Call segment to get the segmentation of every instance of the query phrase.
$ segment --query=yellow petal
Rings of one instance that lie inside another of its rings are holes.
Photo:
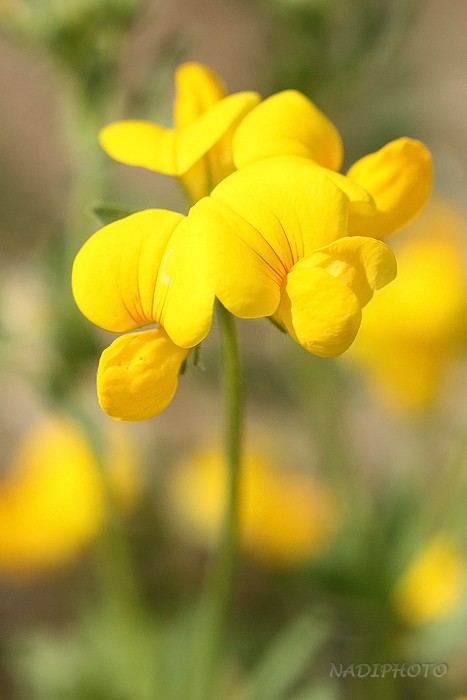
[[[176,129],[182,129],[193,122],[214,104],[226,96],[226,90],[221,80],[214,71],[201,64],[193,62],[187,62],[177,67],[175,74],[176,96],[175,96],[173,112],[174,116],[174,125]]]
[[[277,320],[285,326],[295,340],[311,353],[324,357],[331,357],[343,353],[353,342],[361,322],[361,307],[355,294],[344,282],[318,267],[311,266],[309,260],[305,259],[297,264],[289,274],[282,294],[281,303],[276,315]]]
[[[152,122],[133,120],[115,122],[104,127],[99,134],[100,143],[106,152],[114,159],[130,165],[143,167],[170,175],[181,176],[215,145],[217,141],[247,113],[259,101],[259,95],[250,91],[231,95],[214,104],[194,121],[189,123],[183,129],[168,129]]]
[[[97,387],[99,402],[103,410],[113,418],[131,421],[148,419],[161,412],[171,401],[176,391],[181,364],[187,355],[187,351],[175,345],[168,337],[161,326],[155,329],[128,334],[118,337],[102,354],[98,368]]]
[[[376,206],[373,198],[369,192],[350,178],[342,174],[316,165],[321,172],[344,192],[349,201],[349,211],[350,215],[357,213],[363,216],[371,216],[376,210]]]
[[[234,160],[238,168],[252,162],[273,156],[285,155],[305,157],[314,161],[318,164],[334,170],[339,170],[342,159],[342,142],[336,129],[323,113],[304,95],[294,90],[286,90],[270,97],[262,102],[246,116],[236,131],[233,142]]]
[[[192,124],[215,104],[224,98],[226,94],[225,88],[217,75],[205,66],[195,63],[184,63],[176,70],[176,98],[174,104],[174,124],[180,131]],[[190,202],[194,203],[211,192],[215,185],[235,170],[231,152],[231,138],[237,122],[243,116],[241,112],[220,139],[208,149],[206,153],[185,172],[180,176],[181,182],[188,196]],[[182,138],[182,149],[187,148],[185,142],[186,136]],[[192,149],[188,144],[188,153]],[[196,141],[200,140],[197,135]]]
[[[281,286],[288,272],[299,259],[310,252],[345,235],[348,201],[344,193],[312,164],[302,158],[275,158],[252,164],[231,175],[214,190],[209,198],[205,198],[192,208],[188,218],[195,244],[206,262],[207,272],[214,285],[216,295],[231,312],[242,317],[256,317],[273,314],[279,302]]]
[[[372,196],[376,205],[376,212],[369,216],[356,210],[350,212],[349,223],[349,234],[354,235],[364,235],[379,239],[383,239],[408,224],[420,211],[427,201],[431,192],[433,176],[431,154],[423,143],[409,138],[401,138],[387,144],[378,151],[368,155],[356,162],[347,173],[348,178],[364,187]]]
[[[281,280],[284,274],[281,262],[258,232],[250,223],[222,203],[207,196],[191,209],[189,216],[190,229],[197,245],[201,248],[208,276],[216,295],[231,312],[240,317],[251,318],[271,315],[279,304]],[[263,251],[267,257],[262,257]]]
[[[242,118],[257,104],[260,98],[258,94],[253,92],[243,92],[230,95],[216,103],[196,120],[178,132],[176,151],[177,170],[176,175],[182,175],[216,144],[221,137],[231,128],[237,125]]]
[[[391,249],[381,241],[366,237],[355,236],[341,239],[308,256],[307,263],[319,266],[329,274],[337,277],[351,289],[358,299],[360,306],[365,306],[372,297],[374,292],[392,281],[396,276],[397,269],[395,257]]]
[[[195,346],[205,338],[209,331],[212,320],[214,297],[214,288],[208,281],[204,262],[192,244],[188,220],[184,219],[173,232],[161,263],[154,296],[154,312],[173,342],[182,347],[187,348]]]
[[[160,264],[168,242],[177,225],[184,219],[183,215],[165,210],[152,209],[136,213],[107,225],[95,233],[83,246],[75,258],[72,275],[72,287],[76,303],[84,315],[95,324],[107,330],[119,332],[133,329],[159,320],[154,313],[154,299],[156,282]]]
[[[204,145],[206,138],[210,139],[212,134],[217,133],[225,116],[224,112],[227,106],[232,106],[232,100],[240,100],[237,95],[226,98],[227,102],[219,103],[203,115],[179,134],[178,151],[180,158],[191,160],[182,163],[180,170],[184,170],[180,177],[181,183],[184,188],[191,203],[195,203],[205,196],[209,195],[215,186],[235,170],[232,155],[232,138],[238,123],[243,117],[256,103],[259,98],[251,93],[242,93],[243,107],[235,118],[231,118],[228,126],[214,143],[208,147]],[[198,157],[200,146],[204,151],[201,157]],[[193,157],[193,148],[196,152]]]
[[[102,147],[110,157],[125,164],[142,167],[171,175],[177,174],[176,149],[176,134],[175,130],[163,127],[155,123],[141,120],[126,120],[112,123],[102,128],[99,133],[99,140]]]

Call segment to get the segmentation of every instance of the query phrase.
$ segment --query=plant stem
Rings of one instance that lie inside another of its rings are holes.
[[[225,512],[216,555],[206,583],[205,597],[201,609],[200,632],[196,640],[195,660],[189,696],[194,700],[215,700],[218,683],[225,635],[233,595],[239,525],[239,495],[243,404],[240,360],[234,318],[219,302],[217,307],[220,337],[222,382],[225,405],[225,454],[227,473]]]

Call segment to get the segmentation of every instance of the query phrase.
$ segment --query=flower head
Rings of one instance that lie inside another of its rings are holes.
[[[429,541],[426,545],[416,556],[397,581],[393,595],[394,604],[397,612],[402,619],[410,624],[416,625],[425,623],[444,616],[451,612],[460,601],[465,583],[465,558],[456,544],[451,540],[443,536],[439,536]]]
[[[227,96],[221,81],[213,71],[198,63],[185,63],[178,67],[175,75],[176,93],[173,112],[174,128],[167,128],[151,122],[134,120],[116,122],[103,128],[100,133],[100,142],[109,155],[119,161],[179,177],[192,203],[209,193],[214,186],[234,170],[230,144],[233,130],[242,118],[261,98],[254,92],[243,92]]]
[[[424,408],[435,398],[449,366],[465,346],[465,315],[467,299],[467,280],[462,239],[463,223],[456,211],[444,203],[437,202],[429,208],[416,226],[412,226],[397,243],[398,275],[394,283],[382,292],[366,310],[360,332],[347,357],[367,372],[376,395],[384,403],[394,408],[407,409]]]
[[[138,420],[151,417],[167,406],[174,394],[181,365],[191,348],[205,337],[210,328],[214,295],[195,262],[197,258],[187,234],[187,220],[182,214],[155,209],[142,211],[112,223],[96,232],[84,245],[76,257],[73,268],[72,283],[74,296],[79,309],[96,325],[113,332],[132,331],[143,326],[159,324],[156,328],[126,334],[116,339],[103,353],[98,370],[98,395],[101,406],[112,417],[128,420]]]
[[[226,96],[218,77],[202,65],[191,63],[178,67],[173,129],[142,121],[116,122],[101,130],[101,145],[117,160],[180,176],[195,203],[187,217],[163,210],[141,212],[104,227],[85,244],[75,260],[72,289],[79,307],[90,320],[110,331],[129,331],[156,323],[157,328],[120,337],[103,353],[97,374],[100,405],[113,417],[131,420],[150,417],[166,407],[175,392],[179,370],[189,350],[205,337],[210,327],[214,294],[231,313],[247,318],[269,316],[309,351],[321,356],[335,356],[347,350],[357,334],[363,309],[376,291],[395,277],[395,262],[391,251],[379,240],[406,223],[422,207],[431,186],[431,158],[421,143],[401,138],[355,164],[345,176],[337,172],[342,160],[342,140],[333,125],[306,97],[291,89],[260,102],[256,92]]]
[[[271,316],[288,330],[293,337],[309,351],[321,356],[335,356],[346,350],[353,341],[360,324],[362,307],[371,299],[373,292],[393,279],[396,271],[393,254],[383,242],[366,237],[348,236],[348,219],[350,206],[371,207],[371,199],[364,189],[336,174],[329,177],[312,163],[302,158],[267,158],[245,167],[225,179],[212,193],[194,206],[188,216],[190,231],[204,261],[216,295],[228,310],[240,317],[249,318]]]

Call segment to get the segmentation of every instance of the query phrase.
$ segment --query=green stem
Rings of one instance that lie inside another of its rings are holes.
[[[234,318],[219,302],[217,309],[220,335],[222,380],[225,405],[225,454],[228,473],[225,513],[216,556],[206,583],[205,598],[201,607],[200,633],[196,640],[195,661],[189,695],[193,700],[212,700],[216,697],[225,635],[233,596],[235,570],[236,566],[239,523],[240,468],[243,404],[240,360]]]

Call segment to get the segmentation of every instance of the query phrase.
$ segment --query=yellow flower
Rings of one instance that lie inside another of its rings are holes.
[[[74,262],[72,278],[73,293],[78,306],[85,316],[97,325],[111,332],[130,331],[145,325],[161,324],[157,327],[120,336],[103,352],[98,369],[97,384],[100,406],[112,417],[124,420],[140,420],[152,417],[168,405],[176,390],[180,368],[188,353],[188,349],[199,343],[208,333],[211,323],[214,296],[196,262],[197,257],[187,233],[187,220],[182,214],[154,209],[142,211],[112,223],[96,232],[82,247]]]
[[[316,553],[328,543],[337,526],[337,508],[330,494],[324,485],[306,474],[286,470],[269,457],[268,453],[257,445],[246,444],[242,466],[240,513],[241,540],[243,547],[258,557],[275,565],[291,565]],[[222,450],[213,444],[197,449],[180,461],[170,473],[169,496],[172,511],[180,528],[196,543],[213,544],[218,534],[224,511],[227,477]]]
[[[467,291],[463,243],[462,236],[465,226],[454,210],[446,204],[438,203],[430,208],[416,226],[407,231],[397,246],[398,273],[396,281],[380,293],[365,312],[361,330],[347,357],[367,370],[377,395],[383,402],[395,408],[415,409],[425,406],[434,398],[449,365],[465,344],[465,319]]]
[[[358,161],[348,170],[346,177],[365,188],[372,197],[376,206],[372,209],[355,206],[350,209],[349,222],[349,234],[369,236],[382,239],[406,225],[420,212],[430,195],[432,184],[432,163],[429,151],[421,142],[407,138],[401,138],[387,144],[377,152],[368,155]],[[327,169],[339,170],[342,160],[342,143],[338,133],[329,121],[308,98],[295,90],[286,90],[270,97],[262,102],[246,115],[236,130],[232,143],[234,162],[238,168],[259,160],[280,155],[293,155],[306,158]]]
[[[261,98],[254,92],[243,92],[227,96],[221,81],[215,73],[203,65],[194,62],[180,65],[175,73],[176,93],[174,104],[174,128],[167,128],[151,122],[133,120],[116,122],[103,128],[100,133],[100,143],[112,158],[131,165],[140,166],[180,178],[192,203],[209,193],[214,186],[234,170],[230,144],[233,130],[240,120]]]
[[[395,261],[389,249],[378,240],[413,217],[425,201],[431,185],[431,159],[424,145],[404,138],[357,162],[345,177],[336,171],[342,161],[342,143],[333,125],[305,96],[287,90],[260,103],[256,92],[226,96],[217,76],[202,65],[190,63],[178,68],[173,130],[146,122],[118,122],[103,129],[100,138],[105,149],[113,158],[181,177],[195,203],[187,217],[163,210],[151,210],[130,216],[99,231],[83,246],[74,263],[73,290],[78,306],[91,321],[112,332],[130,331],[156,322],[157,328],[120,337],[103,353],[98,371],[98,393],[101,406],[112,417],[129,420],[147,419],[167,407],[176,389],[179,371],[189,349],[200,342],[210,330],[214,293],[231,313],[247,318],[270,316],[309,351],[321,356],[337,356],[351,345],[359,328],[362,310],[376,290],[395,278]]]
[[[85,436],[78,427],[64,419],[51,416],[44,420],[26,434],[13,452],[7,475],[0,482],[0,572],[23,575],[65,565],[79,554],[96,536],[102,528],[105,515],[106,499],[103,474],[98,461]],[[117,503],[126,508],[134,501],[135,492],[134,455],[123,435],[119,434],[117,444],[114,435],[104,441],[104,460],[109,480],[109,488]],[[119,457],[114,473],[114,459],[118,443]]]
[[[465,581],[465,558],[463,554],[454,542],[446,537],[438,536],[427,543],[424,548],[420,551],[399,578],[393,591],[393,602],[398,615],[406,622],[413,625],[423,624],[444,616],[453,611],[461,599]]]
[[[278,157],[265,159],[244,167],[227,178],[190,210],[188,221],[193,240],[202,258],[216,295],[230,312],[244,318],[271,316],[289,331],[293,338],[309,351],[321,356],[334,356],[346,350],[353,341],[360,324],[362,307],[371,299],[373,292],[394,279],[396,269],[393,254],[383,242],[368,237],[348,236],[347,226],[349,206],[372,207],[366,190],[337,174],[328,175],[303,157]]]

